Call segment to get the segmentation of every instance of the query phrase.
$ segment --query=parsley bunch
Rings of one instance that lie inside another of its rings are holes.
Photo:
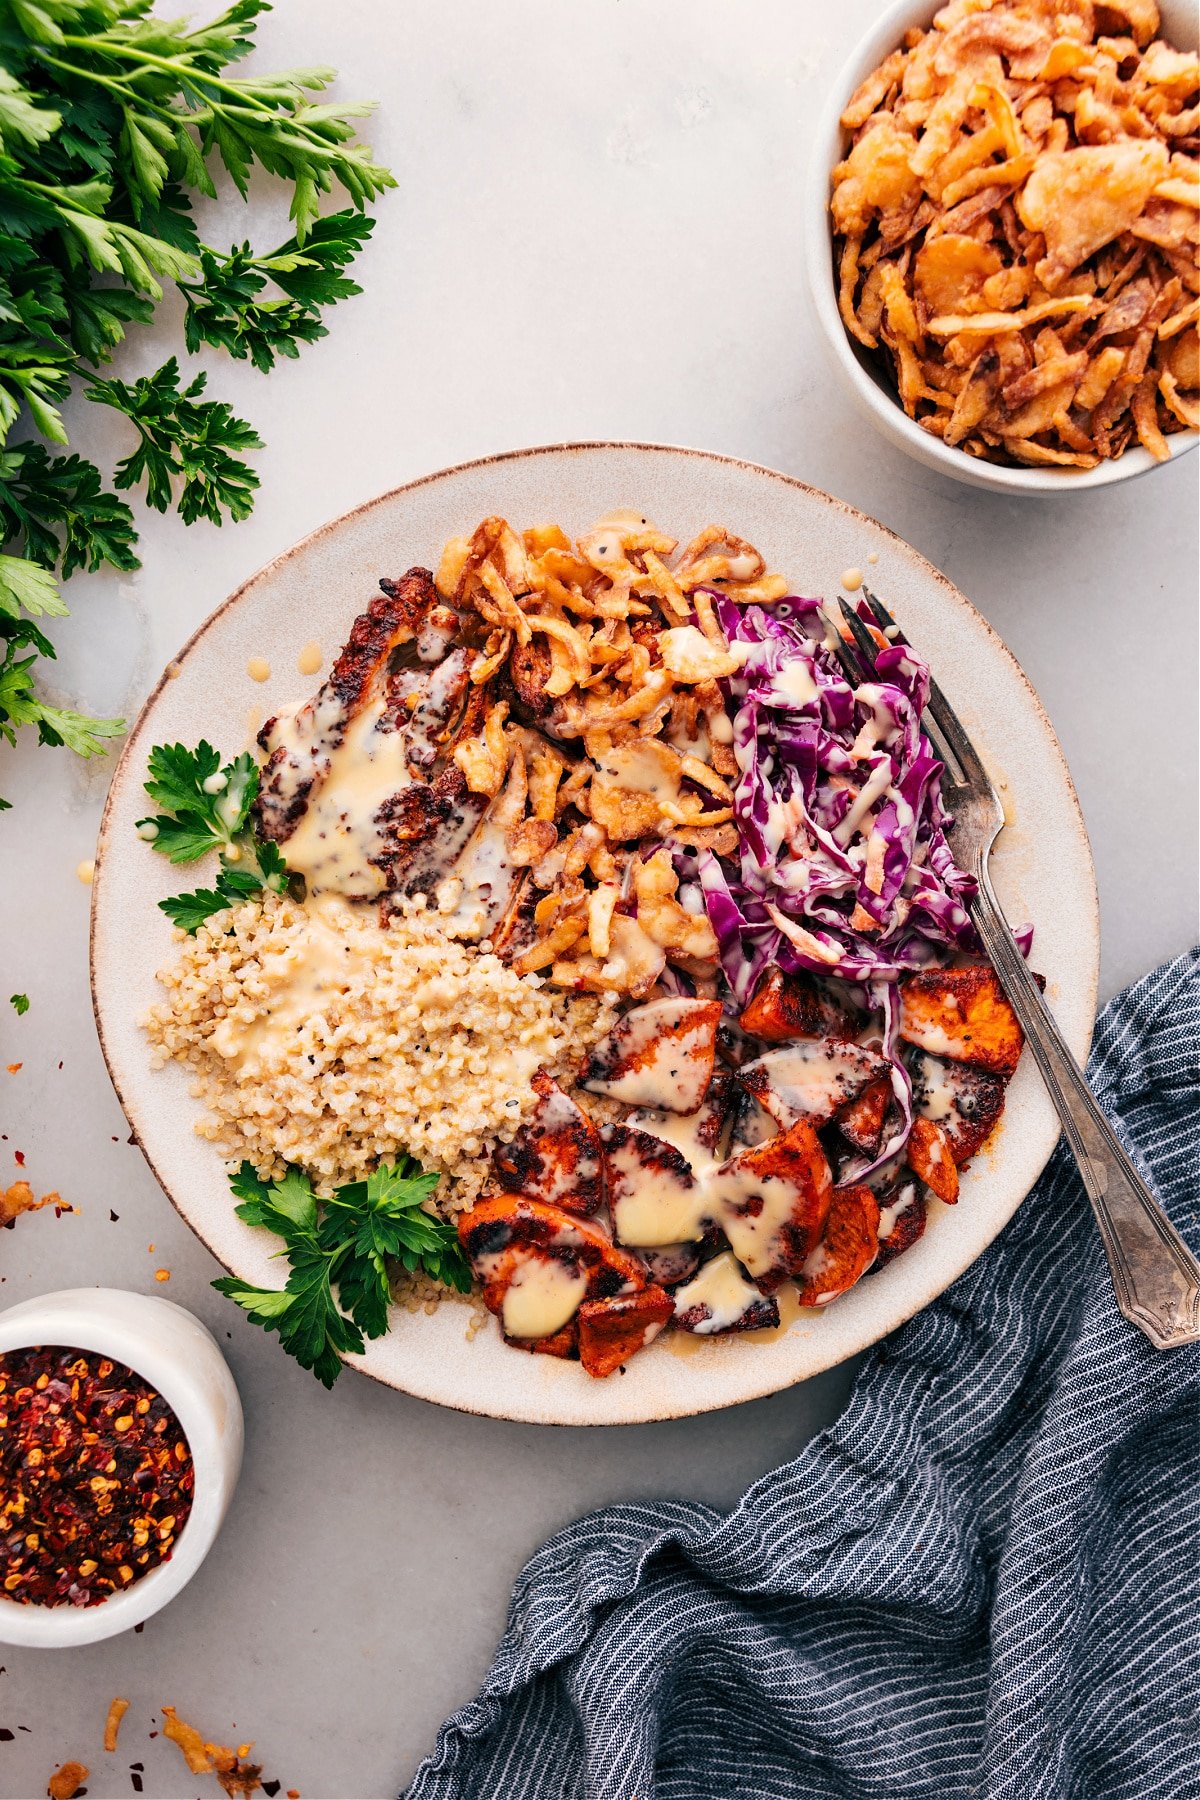
[[[140,489],[159,512],[176,506],[185,522],[245,518],[258,480],[244,456],[261,445],[251,425],[205,393],[205,375],[186,380],[175,357],[132,383],[98,374],[132,325],[150,322],[167,281],[183,295],[185,348],[219,347],[265,371],[325,334],[321,308],[362,291],[344,272],[373,228],[362,209],[394,181],[354,134],[369,106],[318,101],[335,72],[323,66],[237,76],[229,72],[254,46],[254,27],[270,0],[236,0],[205,26],[154,15],[151,0],[0,0],[0,547],[0,736],[12,743],[23,724],[35,727],[42,742],[94,756],[124,723],[49,705],[37,687],[37,664],[56,653],[40,620],[66,615],[59,584],[78,569],[137,568],[133,513],[90,461],[43,447],[68,445],[61,404],[73,390],[124,415],[136,429],[138,445],[113,471],[114,489]],[[214,170],[222,166],[244,198],[255,165],[290,185],[293,236],[263,256],[244,243],[224,251],[202,243],[192,212],[193,195],[216,197]],[[321,201],[337,187],[350,208],[322,217]],[[23,415],[41,439],[7,440]]]
[[[266,1330],[278,1332],[283,1348],[329,1388],[340,1374],[342,1353],[363,1353],[365,1341],[385,1334],[391,1296],[389,1264],[398,1263],[411,1272],[420,1269],[444,1284],[466,1293],[471,1285],[470,1272],[452,1225],[422,1209],[437,1183],[437,1174],[423,1173],[412,1159],[381,1165],[365,1180],[342,1186],[329,1198],[319,1201],[306,1174],[291,1168],[280,1182],[262,1182],[248,1161],[230,1178],[239,1217],[248,1225],[267,1228],[281,1237],[290,1270],[283,1290],[252,1287],[231,1276],[212,1283]]]
[[[221,866],[214,886],[170,897],[158,903],[174,924],[191,935],[212,915],[269,891],[282,893],[289,876],[281,853],[273,840],[258,840],[251,829],[250,810],[259,790],[260,772],[249,752],[222,766],[218,752],[204,740],[192,751],[181,744],[155,746],[149,754],[146,793],[163,810],[137,822],[138,833],[176,865],[194,862],[216,850]]]

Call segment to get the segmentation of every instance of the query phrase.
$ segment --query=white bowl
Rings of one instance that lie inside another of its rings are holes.
[[[1084,491],[1130,479],[1167,464],[1160,464],[1140,444],[1092,469],[1012,468],[983,461],[936,439],[908,417],[883,373],[851,339],[838,311],[829,202],[832,169],[842,159],[845,139],[839,116],[858,85],[898,45],[909,28],[928,29],[937,8],[936,0],[894,0],[859,44],[834,83],[818,126],[808,174],[804,205],[809,283],[815,310],[836,363],[856,401],[887,439],[928,467],[972,486],[1000,492],[1051,495]],[[1196,47],[1198,31],[1195,9],[1179,0],[1160,0],[1161,34],[1178,47]],[[1196,448],[1200,435],[1185,429],[1166,438],[1172,460]]]
[[[20,1604],[0,1594],[0,1642],[47,1649],[92,1643],[132,1628],[165,1606],[194,1575],[216,1538],[238,1481],[243,1449],[243,1415],[238,1392],[223,1355],[206,1327],[178,1305],[161,1298],[113,1289],[85,1288],[57,1292],[14,1305],[0,1316],[0,1353],[35,1345],[59,1345],[98,1353],[126,1365],[143,1377],[161,1394],[176,1416],[191,1448],[195,1478],[193,1506],[170,1557],[130,1586],[89,1607]]]

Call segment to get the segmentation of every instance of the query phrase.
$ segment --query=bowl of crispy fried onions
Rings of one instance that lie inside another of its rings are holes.
[[[975,486],[1010,492],[1055,493],[1099,486],[1146,472],[1195,447],[1200,431],[1200,66],[1195,12],[1189,5],[1134,0],[952,0],[934,14],[929,0],[900,0],[883,14],[837,80],[817,136],[807,198],[810,286],[826,338],[853,393],[886,437],[928,466]]]

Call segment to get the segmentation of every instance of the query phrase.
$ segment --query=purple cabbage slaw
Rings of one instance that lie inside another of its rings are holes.
[[[770,608],[745,607],[709,589],[728,642],[744,647],[741,673],[723,683],[733,716],[733,748],[738,766],[734,807],[740,842],[737,861],[702,852],[695,868],[733,998],[743,1007],[769,966],[853,983],[860,1005],[881,1017],[875,1036],[892,1065],[892,1086],[902,1119],[874,1160],[853,1173],[860,1180],[897,1155],[911,1128],[912,1102],[909,1076],[897,1053],[898,980],[910,972],[980,948],[967,908],[977,884],[955,861],[945,834],[952,823],[939,791],[942,767],[920,727],[930,685],[927,665],[909,645],[890,645],[878,654],[874,679],[854,689],[831,650],[835,635],[819,600],[789,597]]]

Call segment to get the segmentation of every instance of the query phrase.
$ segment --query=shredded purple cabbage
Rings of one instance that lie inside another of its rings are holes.
[[[744,647],[742,672],[725,684],[732,704],[736,761],[735,812],[741,845],[737,863],[706,852],[698,860],[698,874],[731,992],[744,1005],[769,965],[871,985],[876,1004],[885,985],[954,951],[979,951],[967,908],[976,883],[955,861],[945,834],[952,821],[941,802],[940,764],[920,726],[928,695],[928,668],[911,646],[890,646],[879,653],[875,679],[854,689],[831,651],[832,631],[818,600],[788,598],[768,611],[713,596],[729,642]]]

